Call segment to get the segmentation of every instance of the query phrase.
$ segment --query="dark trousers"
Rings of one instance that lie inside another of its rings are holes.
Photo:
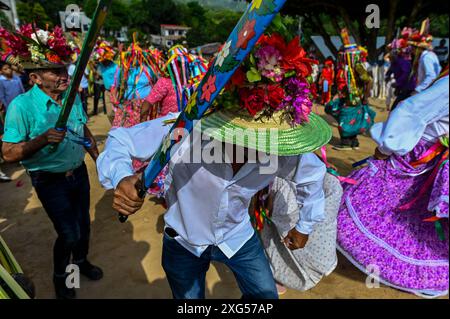
[[[103,108],[104,114],[107,114],[106,104],[105,95],[105,89],[104,85],[95,83],[94,86],[94,104],[93,109],[94,107],[93,114],[96,115],[98,114],[98,106],[100,98],[102,99],[103,103]]]
[[[398,90],[396,93],[397,96],[396,99],[393,104],[391,110],[392,111],[397,107],[399,103],[406,99],[410,97],[413,91],[409,90]]]
[[[90,187],[86,165],[83,163],[80,167],[73,171],[73,175],[69,176],[62,174],[53,174],[45,172],[30,172],[32,183],[42,204],[53,224],[58,236],[54,245],[54,274],[57,276],[62,276],[66,273],[66,268],[71,262],[71,257],[73,257],[72,263],[80,263],[86,260],[88,254],[90,230],[90,217],[89,213],[90,199]]]
[[[80,94],[80,96],[82,103],[83,109],[87,116],[88,102],[88,94],[89,96],[88,88],[85,88],[84,90],[83,88]]]

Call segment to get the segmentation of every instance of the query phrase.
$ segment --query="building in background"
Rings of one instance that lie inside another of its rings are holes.
[[[6,5],[9,9],[10,10],[2,10],[2,11],[8,19],[10,23],[16,27],[18,27],[20,22],[18,16],[16,6],[16,1],[14,0],[0,0],[0,3],[2,3]]]
[[[60,20],[60,24],[63,29],[64,32],[74,31],[83,33],[87,33],[89,29],[91,23],[91,19],[87,17],[85,13],[82,11],[77,12],[77,15],[80,17],[75,20],[70,17],[71,12],[65,11],[59,11]]]
[[[186,37],[187,33],[191,28],[187,27],[176,25],[163,24],[159,27],[161,27],[161,35],[151,35],[151,41],[152,45],[162,48],[168,49],[172,47],[176,42]]]

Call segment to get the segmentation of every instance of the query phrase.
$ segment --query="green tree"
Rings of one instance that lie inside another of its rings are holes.
[[[140,28],[144,33],[148,34],[152,33],[157,34],[160,32],[160,24],[176,24],[181,22],[177,6],[172,0],[132,0],[129,9],[130,25],[131,27]]]
[[[54,21],[48,16],[46,11],[44,7],[38,2],[17,2],[17,10],[19,18],[22,24],[35,22],[39,28],[45,28],[48,24],[50,28],[54,25]]]

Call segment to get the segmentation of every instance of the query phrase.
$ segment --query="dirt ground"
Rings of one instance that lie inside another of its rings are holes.
[[[95,165],[87,155],[86,162],[89,170],[91,186],[91,209],[92,227],[90,260],[103,268],[105,276],[100,282],[92,282],[82,279],[80,288],[77,292],[78,298],[171,298],[171,292],[160,262],[161,256],[164,209],[151,198],[147,199],[142,211],[124,224],[118,223],[117,214],[111,209],[112,193],[103,189],[98,181]],[[56,234],[32,187],[30,180],[25,171],[19,164],[9,165],[2,164],[2,170],[13,178],[13,182],[0,185],[0,234],[6,241],[26,273],[35,283],[38,298],[55,298],[51,280],[52,270],[52,248]],[[307,292],[301,292],[290,290],[280,298],[298,299],[337,298],[416,298],[416,296],[383,286],[369,290],[365,285],[366,277],[343,257],[339,254],[339,265],[331,275],[325,278],[313,289]],[[213,264],[207,275],[207,298],[240,298],[241,295],[232,273],[221,264]],[[369,137],[360,137],[361,149],[357,151],[335,151],[328,147],[329,160],[345,175],[351,171],[351,164],[373,154],[374,144]],[[102,115],[90,117],[88,125],[102,148],[110,127],[107,116]],[[372,104],[377,112],[377,121],[384,121],[388,114],[384,109],[384,102],[373,100]],[[329,116],[324,115],[332,126],[334,135],[331,145],[338,142],[337,124]],[[323,106],[317,106],[317,111],[323,115]]]

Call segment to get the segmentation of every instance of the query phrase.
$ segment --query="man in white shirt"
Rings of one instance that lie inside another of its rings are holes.
[[[87,78],[89,75],[87,68],[86,68],[83,75],[81,80],[79,89],[80,97],[82,102],[83,108],[87,116],[88,96],[88,91],[89,83]],[[71,64],[68,68],[68,74],[71,78],[73,76],[76,68],[75,64]]]
[[[243,154],[225,138],[225,143],[211,137],[213,133],[198,134],[197,130],[203,130],[208,121],[215,122],[214,114],[201,121],[190,136],[183,141],[169,163],[169,173],[165,181],[168,209],[165,215],[165,228],[162,263],[175,299],[205,298],[205,277],[211,261],[217,261],[226,264],[234,273],[244,298],[279,298],[270,267],[258,237],[252,227],[248,213],[250,201],[257,192],[267,186],[278,176],[293,181],[296,185],[300,214],[300,220],[283,241],[292,250],[304,247],[316,223],[324,220],[324,199],[323,182],[326,171],[325,165],[313,154],[285,156],[283,152],[303,154],[318,148],[328,142],[331,137],[329,126],[318,117],[311,114],[309,123],[304,123],[299,130],[307,129],[313,136],[301,141],[300,135],[292,136],[297,142],[282,150],[278,149],[278,156],[271,156],[269,161],[262,152],[252,157],[251,149],[243,148]],[[132,158],[143,160],[153,157],[171,128],[163,123],[176,116],[170,113],[168,116],[144,123],[131,128],[119,128],[110,132],[104,152],[100,156],[97,163],[100,181],[105,188],[115,188],[113,208],[126,216],[136,213],[142,206],[143,200],[139,198],[136,187],[141,177],[132,170]],[[244,161],[238,160],[242,154]]]
[[[412,41],[408,42],[413,46],[416,47],[415,54],[417,59],[419,59],[417,71],[417,85],[412,95],[419,93],[428,88],[432,83],[439,75],[442,69],[437,55],[433,51],[432,43],[431,42],[432,38],[433,37],[429,36],[421,40],[420,42],[416,41]]]

